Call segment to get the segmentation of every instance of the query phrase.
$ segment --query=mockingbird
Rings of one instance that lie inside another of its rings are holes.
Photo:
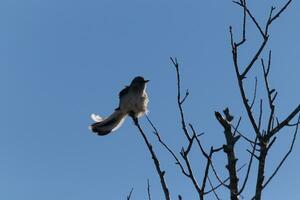
[[[95,114],[91,114],[91,118],[97,123],[93,123],[90,127],[91,130],[101,136],[106,135],[118,129],[122,124],[127,115],[131,116],[136,123],[138,118],[147,112],[148,98],[146,91],[146,83],[150,80],[145,80],[142,76],[137,76],[131,82],[130,86],[126,86],[123,90],[120,91],[119,96],[119,107],[115,109],[115,110],[108,118],[104,119],[99,116]]]

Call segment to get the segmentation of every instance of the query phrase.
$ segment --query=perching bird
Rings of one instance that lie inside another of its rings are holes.
[[[119,107],[115,109],[115,110],[107,119],[103,119],[99,116],[95,114],[92,114],[91,117],[96,123],[92,124],[90,127],[91,130],[101,136],[106,135],[118,129],[122,124],[127,115],[131,116],[134,120],[136,122],[138,118],[147,112],[148,98],[146,91],[146,83],[150,80],[146,80],[140,76],[136,76],[132,81],[130,85],[125,87],[119,94]]]

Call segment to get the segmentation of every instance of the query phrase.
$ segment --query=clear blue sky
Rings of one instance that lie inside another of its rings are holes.
[[[151,81],[148,86],[150,116],[160,131],[163,138],[178,152],[184,143],[179,124],[179,117],[176,102],[175,72],[170,63],[169,56],[177,56],[180,62],[184,89],[188,88],[191,94],[185,105],[185,111],[188,122],[193,123],[196,129],[206,133],[202,138],[206,149],[213,143],[216,147],[224,142],[222,129],[214,117],[213,112],[229,106],[236,118],[244,113],[233,70],[229,41],[228,26],[233,24],[235,31],[240,28],[241,10],[230,1],[205,1],[195,0],[187,1],[169,0],[159,1],[131,0],[127,1],[115,0],[25,0],[2,0],[0,4],[0,122],[0,199],[11,200],[42,200],[64,199],[81,200],[85,199],[96,200],[103,199],[113,200],[124,199],[133,186],[133,200],[146,199],[147,178],[150,179],[153,199],[162,199],[162,193],[151,158],[137,130],[129,118],[116,133],[105,137],[98,137],[90,133],[87,127],[91,122],[89,115],[94,112],[104,116],[109,115],[118,103],[117,93],[137,75],[142,75]],[[273,65],[270,82],[279,92],[277,113],[280,120],[300,102],[299,84],[300,20],[300,2],[295,0],[287,11],[272,26],[269,47],[273,49]],[[278,175],[264,193],[265,199],[299,199],[300,172],[298,173],[300,158],[300,143],[298,139],[293,153]],[[158,144],[145,119],[141,119],[141,123],[158,153],[163,168],[167,170],[166,178],[173,198],[180,192],[186,199],[196,199],[194,191],[175,165],[173,160]],[[268,162],[268,173],[287,150],[293,130],[286,129],[281,134]],[[249,1],[249,5],[259,17],[260,22],[266,19],[271,5],[280,6],[286,1],[265,1],[254,3]],[[249,45],[243,49],[242,63],[253,54],[259,36],[252,25],[249,31]],[[226,177],[225,159],[222,154],[215,161],[221,176]],[[249,156],[244,149],[246,143],[241,143],[237,152],[241,156],[238,165],[244,164]],[[247,125],[248,121],[245,116],[242,121],[241,129],[250,137],[254,134]],[[249,78],[249,89],[253,88],[254,76],[262,72],[258,64],[259,70],[252,72]],[[202,175],[201,166],[204,161],[195,157],[194,165],[198,167],[197,177]],[[245,200],[254,192],[253,187],[245,191]],[[219,194],[227,197],[222,189]],[[263,86],[263,82],[259,81],[259,86]],[[261,89],[259,95],[263,94]]]

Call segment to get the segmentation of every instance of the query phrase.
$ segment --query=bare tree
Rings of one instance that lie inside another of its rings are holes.
[[[242,101],[244,106],[247,119],[253,129],[246,132],[240,131],[241,117],[234,123],[234,117],[230,112],[229,108],[225,108],[222,114],[216,111],[215,116],[217,120],[223,129],[226,143],[220,147],[215,147],[211,145],[210,149],[206,151],[201,142],[201,136],[204,133],[197,133],[192,124],[186,122],[183,105],[190,94],[188,89],[183,96],[181,93],[181,86],[180,67],[176,58],[170,58],[176,72],[177,86],[177,102],[181,124],[182,132],[187,142],[179,152],[171,148],[161,137],[158,130],[148,116],[147,119],[153,129],[158,141],[164,148],[174,159],[182,175],[186,177],[191,183],[197,193],[200,200],[205,199],[206,195],[212,193],[216,199],[220,199],[217,190],[221,187],[228,189],[231,200],[238,200],[245,189],[250,175],[256,176],[255,192],[251,198],[255,200],[260,200],[262,197],[262,192],[275,176],[293,149],[300,122],[300,104],[293,109],[287,116],[279,116],[276,112],[276,98],[278,94],[276,89],[272,88],[269,79],[272,57],[272,53],[269,49],[267,60],[262,57],[262,53],[266,50],[266,46],[269,40],[269,32],[270,28],[279,16],[285,12],[293,0],[289,0],[279,9],[275,9],[275,7],[271,7],[266,22],[262,25],[258,21],[250,9],[248,8],[246,0],[234,1],[234,3],[240,7],[243,14],[241,36],[240,40],[235,38],[233,29],[230,25],[229,30],[233,64]],[[277,136],[285,128],[294,128],[291,142],[288,150],[284,157],[277,161],[278,165],[268,178],[265,172],[266,166],[266,159],[268,156],[271,148],[275,144]],[[261,43],[253,56],[249,58],[246,65],[242,66],[239,61],[240,54],[239,49],[247,43],[247,26],[251,23],[253,23],[261,38]],[[159,159],[156,154],[147,136],[137,120],[135,124],[144,140],[153,160],[155,168],[159,177],[161,186],[166,200],[171,200],[169,189],[165,177],[165,171],[161,168]],[[246,90],[245,83],[251,70],[256,67],[262,67],[263,82],[266,94],[266,98],[261,97],[258,101],[257,89],[259,80],[255,77],[254,85],[253,96],[250,98]],[[190,161],[191,148],[199,151],[206,163],[203,172],[201,179],[197,179],[195,175],[195,170]],[[243,165],[238,164],[238,158],[235,152],[237,142],[242,140],[246,141],[251,147],[251,149],[246,149],[249,153],[249,161]],[[226,166],[228,173],[228,178],[222,179],[219,175],[213,161],[214,154],[223,152],[227,160]],[[256,102],[258,102],[258,116],[255,116],[254,111]],[[150,192],[150,186],[148,180],[148,199],[151,199]],[[246,168],[245,173],[241,174],[237,173],[244,167]],[[290,122],[295,118],[299,114],[297,121],[293,123]],[[179,200],[184,198],[181,194],[177,194]],[[257,161],[257,167],[253,166],[255,158]],[[212,179],[216,180],[219,183],[214,185]],[[251,170],[254,167],[257,171]]]

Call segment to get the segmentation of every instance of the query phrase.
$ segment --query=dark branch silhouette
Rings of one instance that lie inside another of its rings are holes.
[[[133,191],[133,187],[127,197],[127,200],[130,200],[131,198],[132,193]]]
[[[144,140],[149,151],[151,155],[157,172],[159,176],[161,185],[164,193],[165,197],[166,200],[170,200],[170,197],[169,190],[164,177],[165,173],[165,171],[162,171],[160,165],[160,163],[154,151],[152,146],[148,140],[148,138],[146,136],[139,123],[139,121],[134,118],[133,119],[134,123],[137,127]]]
[[[246,119],[241,117],[236,120],[228,108],[224,109],[222,114],[216,111],[215,116],[223,130],[225,142],[220,148],[214,148],[214,144],[210,144],[210,149],[206,150],[201,137],[204,133],[197,133],[193,125],[186,121],[184,106],[190,93],[187,89],[182,96],[180,66],[177,58],[170,57],[171,63],[175,70],[176,74],[177,103],[182,133],[184,137],[182,148],[174,150],[169,145],[166,138],[162,138],[157,128],[147,115],[146,117],[148,122],[153,130],[158,142],[169,154],[173,158],[178,169],[181,175],[187,178],[190,182],[198,197],[198,199],[203,200],[210,194],[216,199],[223,199],[227,197],[219,197],[219,188],[224,188],[229,191],[230,200],[238,200],[243,193],[249,186],[256,191],[250,196],[254,200],[261,200],[263,190],[274,178],[291,153],[294,146],[300,124],[300,103],[288,115],[283,117],[280,122],[276,108],[278,92],[276,88],[273,88],[269,79],[270,78],[272,59],[272,51],[268,49],[268,56],[266,60],[262,56],[268,46],[270,34],[270,27],[286,10],[293,0],[289,0],[277,11],[273,5],[267,13],[268,15],[265,22],[261,24],[260,22],[249,8],[246,0],[233,1],[242,9],[242,19],[241,38],[237,39],[235,37],[233,27],[229,26],[229,31],[233,65],[238,87],[242,102],[245,111]],[[277,146],[277,134],[284,128],[295,128],[293,136],[288,150],[269,177],[265,179],[266,161],[270,152],[269,150]],[[161,169],[160,162],[154,150],[145,133],[141,127],[138,120],[134,119],[135,124],[139,131],[151,155],[166,200],[172,199],[165,178],[165,171]],[[238,62],[241,57],[240,49],[251,42],[247,40],[248,36],[248,28],[249,24],[253,24],[259,35],[259,44],[253,55],[251,55],[243,62]],[[227,170],[226,178],[220,176],[218,172],[221,166],[216,166],[213,159],[216,153],[224,155],[224,165]],[[249,97],[249,87],[246,82],[254,70],[257,66],[262,67],[262,76],[255,76],[254,88],[250,92],[253,96]],[[239,167],[241,157],[235,153],[242,150],[237,148],[243,148],[237,145],[241,141],[245,142],[251,148],[245,147],[243,151],[247,154],[246,163]],[[191,160],[195,158],[194,152],[204,165],[203,169],[196,168]],[[249,185],[249,176],[256,176],[256,181],[254,185]],[[150,187],[149,179],[147,181],[147,189],[148,199],[151,200]],[[250,124],[250,130],[240,130],[244,123]],[[261,97],[258,91],[262,86],[267,95]],[[178,200],[183,200],[182,193],[177,196]],[[298,121],[294,121],[296,114],[299,114]],[[127,198],[130,199],[132,193],[132,189]],[[246,170],[240,172],[245,166]],[[242,67],[240,63],[246,63]],[[258,77],[263,77],[260,81]],[[253,109],[257,106],[257,110]],[[257,116],[254,114],[258,112]]]

